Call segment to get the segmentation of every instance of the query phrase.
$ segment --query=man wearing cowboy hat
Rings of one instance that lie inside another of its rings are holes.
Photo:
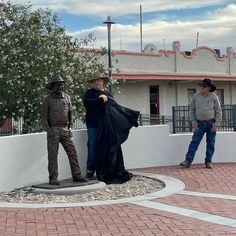
[[[57,157],[58,155],[59,143],[61,143],[65,150],[67,154],[69,159],[72,176],[74,182],[86,182],[86,180],[81,177],[81,173],[77,157],[76,150],[72,138],[71,126],[72,122],[72,107],[70,97],[69,95],[63,92],[64,81],[60,75],[55,75],[52,79],[48,85],[48,89],[53,91],[45,98],[43,103],[42,116],[43,125],[47,133],[48,164],[49,178],[49,183],[52,185],[58,185],[60,184],[57,178],[58,176],[58,162]]]
[[[211,83],[211,80],[206,78],[200,83],[201,91],[194,94],[192,101],[190,105],[189,112],[190,119],[194,133],[186,155],[186,159],[179,165],[186,167],[190,167],[193,160],[198,147],[205,133],[206,133],[206,140],[207,144],[206,148],[205,167],[211,169],[213,168],[212,162],[212,158],[214,153],[215,147],[215,142],[216,132],[220,123],[222,119],[222,112],[218,97],[214,92],[216,90],[216,86]]]
[[[105,76],[102,74],[98,72],[96,72],[92,77],[90,80],[92,85],[92,88],[86,91],[86,92],[83,99],[84,105],[86,109],[86,122],[88,138],[87,146],[88,150],[87,159],[87,169],[86,178],[89,179],[93,179],[94,174],[95,170],[95,142],[97,129],[98,125],[102,112],[103,104],[107,101],[109,97],[112,97],[112,94],[105,90],[104,88],[109,79]]]

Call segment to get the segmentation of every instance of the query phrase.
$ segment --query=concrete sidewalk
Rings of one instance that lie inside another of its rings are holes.
[[[190,168],[183,168],[179,166],[138,169],[137,171],[164,175],[173,177],[182,181],[186,185],[185,189],[168,196],[137,201],[129,201],[117,204],[111,204],[111,202],[102,205],[98,205],[51,208],[0,208],[0,236],[26,235],[35,236],[54,236],[87,235],[133,235],[137,236],[142,235],[164,235],[168,236],[175,235],[236,235],[236,163],[230,163],[228,164],[214,164],[214,169],[206,169],[203,165],[194,165]]]

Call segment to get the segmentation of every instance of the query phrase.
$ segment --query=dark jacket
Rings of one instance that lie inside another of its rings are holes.
[[[122,151],[121,144],[127,140],[130,130],[133,126],[137,127],[138,125],[137,121],[139,116],[139,112],[122,106],[120,105],[112,99],[110,99],[104,104],[103,108],[98,126],[96,142],[96,172],[98,179],[107,183],[122,183],[127,181],[131,178],[130,173],[125,170]]]
[[[88,90],[87,90],[84,96],[83,101],[84,105],[86,109],[86,124],[87,128],[97,128],[102,111],[104,103],[103,98],[99,98],[99,96],[103,94],[109,96],[107,97],[112,97],[112,95],[107,91],[101,91],[93,88]]]

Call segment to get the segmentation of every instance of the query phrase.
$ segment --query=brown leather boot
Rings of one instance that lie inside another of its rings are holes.
[[[209,169],[213,169],[213,164],[210,162],[206,163],[205,162],[205,167]]]
[[[184,160],[184,161],[180,163],[180,165],[188,168],[192,165],[186,160]]]

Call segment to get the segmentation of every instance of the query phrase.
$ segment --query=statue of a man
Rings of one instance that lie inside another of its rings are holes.
[[[86,182],[87,180],[81,176],[81,172],[78,161],[75,147],[72,138],[71,123],[72,125],[72,107],[70,97],[69,95],[63,92],[64,81],[60,75],[58,75],[53,77],[51,81],[48,85],[48,89],[53,91],[44,99],[42,113],[42,117],[43,125],[47,133],[48,164],[49,180],[49,184],[54,185],[59,185],[58,176],[58,155],[59,143],[61,143],[67,154],[69,159],[72,176],[74,182]]]

